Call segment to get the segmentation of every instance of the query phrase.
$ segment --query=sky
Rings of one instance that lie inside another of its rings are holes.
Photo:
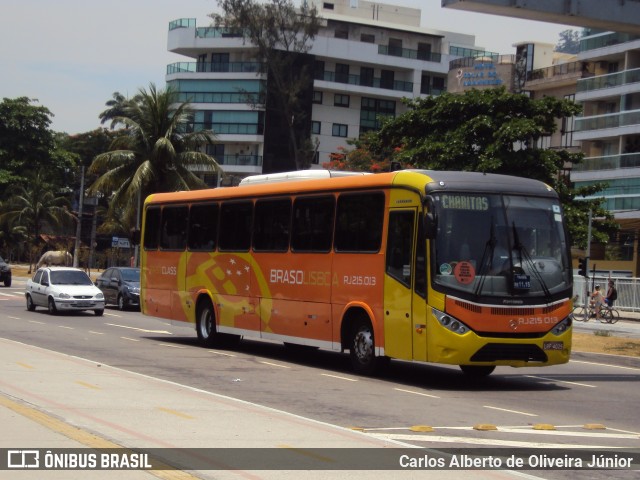
[[[0,98],[27,97],[38,101],[33,103],[47,108],[53,113],[51,127],[55,131],[76,134],[100,127],[99,114],[116,91],[130,97],[153,83],[164,89],[166,65],[190,59],[167,51],[168,22],[181,18],[196,18],[197,26],[207,26],[211,23],[208,14],[218,10],[217,0],[0,0],[0,13],[4,21],[0,33]],[[502,54],[515,54],[514,43],[530,40],[557,44],[560,32],[572,27],[441,8],[441,0],[387,0],[380,2],[422,9],[421,27],[475,35],[477,46]]]

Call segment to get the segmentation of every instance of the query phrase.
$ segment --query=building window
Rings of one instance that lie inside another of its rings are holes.
[[[325,62],[320,60],[316,60],[314,64],[314,79],[323,80],[324,80],[325,68]]]
[[[395,117],[396,104],[395,101],[363,97],[361,101],[360,122],[360,134],[373,130],[377,130],[380,128],[381,120],[385,117]]]
[[[348,125],[342,124],[336,124],[334,123],[332,127],[332,136],[337,137],[347,137],[348,133]]]
[[[386,89],[393,89],[394,85],[394,71],[388,70],[382,70],[381,72],[380,87]]]
[[[347,64],[336,63],[335,77],[335,81],[341,83],[349,83],[349,65]]]
[[[313,93],[313,97],[312,102],[315,104],[322,104],[323,102],[323,92],[314,90]]]
[[[335,94],[334,97],[334,106],[345,107],[349,107],[350,103],[350,99],[349,95],[339,94]]]
[[[317,134],[317,135],[321,134],[321,122],[317,121],[312,121],[312,126],[311,133],[313,134]]]
[[[368,43],[375,43],[375,35],[371,34],[362,33],[360,38],[361,42]]]
[[[561,131],[561,146],[566,148],[567,147],[571,147],[578,146],[581,144],[578,142],[574,142],[573,136],[575,129],[575,117],[566,117],[562,118]],[[571,101],[575,101],[575,94],[564,95],[564,98]]]
[[[337,27],[334,33],[335,38],[344,39],[348,39],[348,29],[347,29],[343,27]]]
[[[360,85],[364,86],[368,86],[372,87],[374,84],[374,69],[370,67],[360,67]]]

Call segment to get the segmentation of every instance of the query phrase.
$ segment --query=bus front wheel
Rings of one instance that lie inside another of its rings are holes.
[[[210,347],[214,345],[216,335],[215,328],[215,318],[212,304],[208,301],[203,301],[198,305],[196,328],[198,338],[201,344],[206,347]]]
[[[373,329],[369,321],[365,320],[360,320],[355,323],[352,333],[350,344],[350,356],[352,368],[359,374],[370,375],[377,373],[382,364],[381,360],[375,356],[375,346]]]

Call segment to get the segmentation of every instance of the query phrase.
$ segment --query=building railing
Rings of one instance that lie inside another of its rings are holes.
[[[526,80],[530,81],[548,79],[558,76],[579,73],[583,72],[583,62],[572,62],[555,65],[546,68],[538,69],[528,72]]]
[[[579,164],[575,164],[571,167],[573,171],[589,171],[608,170],[624,168],[635,168],[640,167],[640,153],[626,153],[624,154],[610,155],[594,157],[585,157]]]
[[[227,154],[220,157],[216,157],[216,159],[221,165],[230,166],[261,166],[263,163],[263,157],[259,155],[233,154]]]
[[[635,40],[640,39],[640,36],[627,33],[613,32],[603,35],[584,38],[580,40],[580,52],[583,52],[596,49],[628,42]]]
[[[375,77],[364,77],[360,75],[355,75],[324,71],[315,74],[314,79],[331,82],[371,87],[398,91],[411,92],[413,91],[413,82],[400,81],[396,80],[392,81],[387,81],[381,78]]]
[[[223,27],[200,27],[196,28],[196,18],[183,18],[169,22],[169,31],[181,28],[195,28],[195,36],[198,38],[239,38],[243,37],[243,29]]]
[[[500,64],[515,64],[516,59],[516,55],[503,55],[491,54],[493,55],[488,55],[476,57],[469,57],[461,58],[450,61],[449,66],[450,70],[461,68],[468,68],[487,63]]]
[[[586,117],[577,117],[575,120],[575,131],[585,131],[620,127],[634,125],[640,125],[640,110],[634,110]]]
[[[583,92],[601,89],[616,87],[629,84],[640,83],[640,68],[627,70],[625,71],[591,77],[578,80],[576,92]]]
[[[440,63],[442,59],[442,54],[435,52],[427,52],[413,49],[409,49],[384,45],[378,45],[378,54],[384,55],[400,57],[404,58],[421,60]]]
[[[185,103],[227,103],[232,104],[241,103],[245,104],[249,103],[253,104],[252,99],[258,100],[261,96],[259,93],[251,92],[177,92],[178,102]]]
[[[262,135],[264,131],[263,124],[247,123],[222,123],[200,122],[190,122],[182,127],[185,132],[194,132],[206,130],[210,130],[219,135],[224,134],[251,135]]]
[[[262,63],[258,62],[176,62],[178,63],[169,64],[166,71],[167,75],[181,73],[255,73],[260,71]]]

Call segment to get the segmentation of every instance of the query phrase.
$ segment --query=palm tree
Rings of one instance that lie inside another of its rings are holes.
[[[14,227],[20,226],[25,228],[34,248],[38,243],[42,232],[48,227],[52,234],[61,227],[69,226],[75,218],[69,209],[71,204],[66,196],[58,196],[55,192],[53,186],[45,181],[45,172],[38,172],[27,185],[17,185],[11,189],[9,199],[2,204],[2,213],[0,213],[0,223],[6,222]],[[30,258],[30,265],[34,259]]]
[[[105,105],[109,108],[98,114],[102,124],[105,124],[106,122],[111,121],[110,129],[113,129],[117,124],[117,118],[124,115],[125,107],[130,100],[119,92],[115,91],[112,95],[112,100],[107,101]]]
[[[139,93],[124,106],[122,116],[114,117],[114,121],[127,127],[123,134],[114,140],[110,151],[97,155],[89,169],[89,173],[101,175],[88,189],[89,194],[102,194],[110,198],[109,211],[113,213],[121,209],[128,218],[137,218],[136,209],[141,197],[152,193],[207,188],[206,184],[194,174],[190,167],[204,168],[222,173],[222,169],[213,157],[199,151],[201,146],[213,143],[215,137],[212,131],[208,130],[187,133],[188,126],[193,120],[193,114],[187,103],[177,104],[177,95],[172,89],[158,90],[152,82],[148,90],[140,89]]]

